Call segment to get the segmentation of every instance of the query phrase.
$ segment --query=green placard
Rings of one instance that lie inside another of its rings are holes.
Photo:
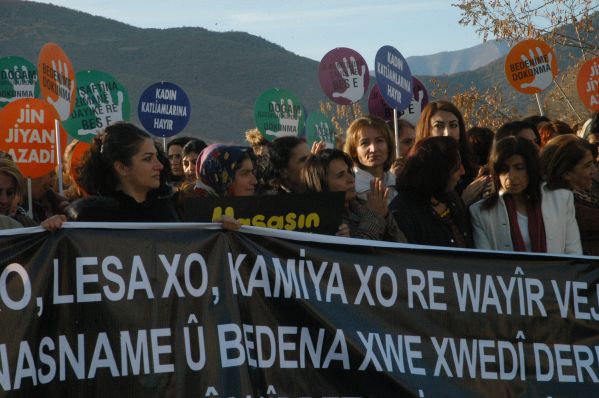
[[[279,137],[288,136],[297,136],[302,134],[305,126],[305,113],[302,104],[294,94],[287,90],[275,88],[266,91],[260,96],[256,102],[254,112],[254,118],[257,128],[267,140],[271,141]]]
[[[16,56],[0,57],[0,108],[2,108],[12,101],[23,98],[36,98],[39,94],[39,88],[37,70],[36,66],[26,59]]]
[[[331,121],[327,116],[320,112],[311,112],[306,121],[306,142],[310,148],[314,142],[320,141],[324,141],[326,145],[326,148],[335,148],[336,142],[336,131]]]
[[[77,97],[75,107],[69,118],[63,122],[63,126],[71,136],[81,141],[90,143],[98,132],[107,126],[118,121],[129,120],[130,114],[130,104],[127,91],[121,83],[108,73],[94,70],[78,71],[75,76],[77,91]]]

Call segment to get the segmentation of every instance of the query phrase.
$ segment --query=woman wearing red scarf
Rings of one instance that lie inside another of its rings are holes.
[[[507,137],[496,143],[489,162],[493,183],[493,192],[489,197],[478,202],[471,206],[470,211],[472,218],[473,234],[476,248],[493,250],[522,251],[548,253],[582,254],[579,230],[576,222],[572,192],[564,189],[551,190],[541,183],[538,150],[533,144],[523,138]]]

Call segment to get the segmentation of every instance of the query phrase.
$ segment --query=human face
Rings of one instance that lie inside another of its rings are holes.
[[[528,186],[529,182],[529,178],[525,160],[521,155],[513,155],[507,159],[499,175],[499,178],[501,187],[505,192],[516,196],[521,194]]]
[[[458,163],[458,165],[453,168],[450,174],[446,190],[448,192],[453,190],[459,182],[461,178],[465,173],[464,167],[463,166],[460,159]]]
[[[350,168],[348,166],[342,159],[334,159],[329,164],[326,175],[328,188],[330,192],[345,192],[345,202],[347,203],[353,199],[355,199],[357,195],[355,189],[355,179]]]
[[[382,172],[384,168],[384,165],[388,158],[389,150],[386,140],[382,132],[372,127],[363,127],[358,133],[356,152],[360,165],[369,171]]]
[[[168,157],[173,175],[178,176],[183,176],[184,172],[182,162],[182,146],[176,145],[171,145],[168,149]]]
[[[163,166],[157,158],[157,152],[152,138],[145,138],[142,142],[138,151],[131,159],[130,165],[125,165],[119,163],[117,167],[123,191],[136,199],[143,201],[148,192],[160,186],[160,177]]]
[[[253,196],[255,193],[255,188],[257,184],[257,180],[254,173],[254,169],[252,161],[248,158],[245,158],[241,163],[239,168],[235,171],[235,176],[232,183],[229,187],[229,192],[231,196]]]
[[[56,177],[56,173],[54,170],[49,173],[43,176],[32,179],[31,184],[31,188],[32,198],[35,200],[42,200],[47,191],[53,188],[54,182]]]
[[[2,173],[0,173],[0,215],[8,215],[16,195],[16,183],[12,177]]]
[[[399,139],[399,152],[401,157],[406,157],[409,151],[413,145],[415,140],[415,130],[412,128],[407,126],[402,128],[400,132]]]
[[[456,115],[447,111],[439,110],[434,113],[430,120],[431,132],[431,136],[449,136],[453,138],[458,141],[460,140],[460,128],[458,118]]]
[[[525,139],[529,141],[535,145],[535,147],[539,148],[539,144],[537,140],[536,136],[533,130],[529,128],[525,128],[525,129],[520,130],[517,135],[517,136]]]
[[[593,180],[593,176],[597,173],[597,169],[593,161],[592,155],[590,151],[587,151],[584,157],[569,171],[564,174],[564,178],[571,190],[587,190],[591,188]]]
[[[287,165],[287,168],[282,171],[282,174],[285,180],[284,182],[287,187],[295,191],[299,191],[299,188],[302,186],[300,176],[301,170],[310,154],[307,144],[302,142],[294,147],[290,154],[290,158]]]
[[[196,180],[196,165],[198,154],[194,152],[190,152],[190,153],[184,156],[182,160],[184,175],[187,180]]]

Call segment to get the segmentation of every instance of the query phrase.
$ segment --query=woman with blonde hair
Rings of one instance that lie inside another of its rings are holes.
[[[396,177],[390,170],[395,160],[395,140],[391,131],[384,120],[372,115],[368,115],[354,120],[348,128],[344,150],[350,157],[354,163],[355,187],[358,197],[366,201],[367,194],[371,191],[372,185],[381,181],[389,188],[388,203],[398,194],[395,188],[396,182]]]

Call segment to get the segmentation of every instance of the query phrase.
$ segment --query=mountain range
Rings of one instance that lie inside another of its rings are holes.
[[[201,28],[143,29],[112,20],[53,5],[17,0],[1,0],[0,5],[0,57],[12,55],[24,57],[36,64],[40,48],[47,42],[54,42],[60,45],[70,58],[76,71],[91,69],[107,72],[115,77],[127,88],[132,109],[136,109],[139,98],[144,89],[156,82],[165,81],[173,82],[184,88],[191,100],[191,120],[184,133],[200,137],[208,141],[242,142],[244,131],[254,126],[253,115],[254,102],[265,90],[275,87],[284,88],[293,92],[301,99],[308,112],[318,110],[321,101],[327,101],[318,81],[318,62],[292,53],[280,46],[244,32],[214,32]],[[502,43],[494,42],[457,52],[436,54],[426,57],[410,57],[409,61],[414,73],[429,87],[434,79],[446,85],[448,95],[473,85],[482,89],[494,85],[507,86],[503,73],[503,56],[475,70],[449,74],[453,71],[477,66],[476,62],[484,63],[506,51]],[[560,70],[571,62],[564,52],[560,57]],[[132,122],[138,122],[136,112],[132,112]],[[517,101],[531,101],[523,96]],[[440,73],[445,75],[438,77],[431,76]],[[361,100],[364,110],[366,100]]]

